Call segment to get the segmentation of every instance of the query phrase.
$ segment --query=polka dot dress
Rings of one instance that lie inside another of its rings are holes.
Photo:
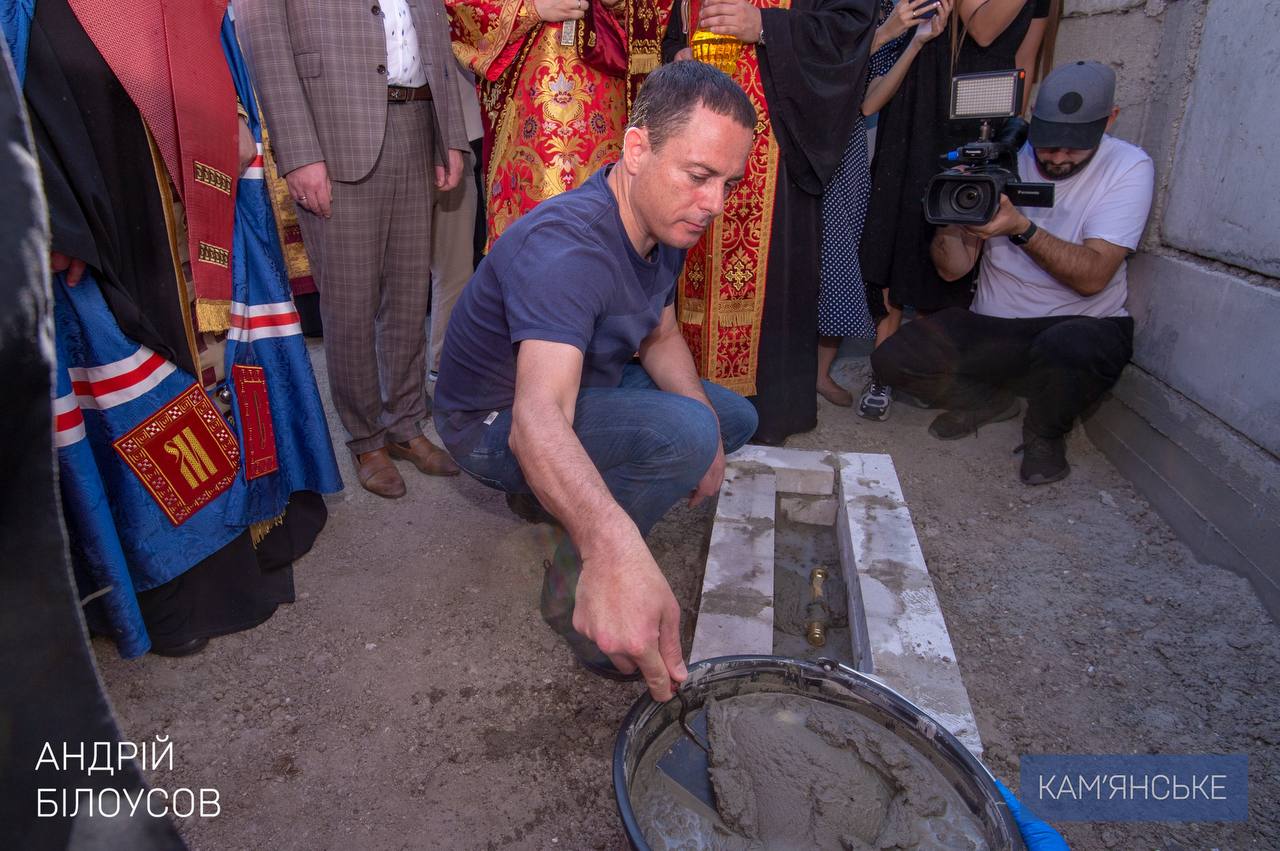
[[[868,207],[871,184],[865,123],[859,114],[839,165],[823,195],[823,230],[818,318],[819,335],[874,338],[875,325],[870,314],[859,259],[859,248]],[[884,46],[870,58],[870,74],[875,77],[885,74],[897,60],[911,35],[909,32]],[[892,10],[894,3],[888,0],[880,4],[879,21],[883,21]]]

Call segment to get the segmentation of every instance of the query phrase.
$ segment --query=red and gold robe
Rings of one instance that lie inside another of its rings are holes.
[[[608,14],[619,15],[629,36],[629,75],[612,77],[584,63],[574,46],[561,45],[562,24],[540,22],[531,0],[445,0],[451,17],[455,53],[461,62],[477,75],[485,128],[484,151],[489,246],[512,223],[543,200],[579,185],[602,165],[619,158],[630,96],[640,79],[659,64],[660,38],[671,0],[626,0]]]
[[[743,44],[733,78],[750,98],[758,116],[754,139],[742,181],[727,200],[723,214],[715,220],[699,242],[688,253],[678,290],[678,320],[701,376],[747,396],[755,395],[760,337],[765,298],[765,286],[779,168],[779,146],[772,127],[755,45]],[[759,8],[788,8],[791,0],[751,0]],[[696,21],[700,2],[691,2],[691,17]]]

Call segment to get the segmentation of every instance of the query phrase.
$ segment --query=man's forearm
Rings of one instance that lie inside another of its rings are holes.
[[[642,540],[632,520],[615,500],[572,428],[562,409],[553,402],[532,401],[523,403],[518,399],[512,411],[513,421],[509,442],[527,481],[543,506],[563,524],[584,557],[589,558],[592,550]]]
[[[1115,271],[1115,266],[1098,252],[1088,246],[1065,241],[1040,228],[1022,248],[1034,262],[1065,286],[1083,296],[1093,296],[1104,289]]]
[[[714,410],[704,391],[701,379],[698,375],[687,345],[678,332],[663,335],[642,345],[640,353],[641,364],[657,386],[662,390],[697,400]]]

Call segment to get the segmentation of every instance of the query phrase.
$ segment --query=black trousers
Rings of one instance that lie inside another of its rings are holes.
[[[1134,325],[1131,317],[1096,318],[1077,316],[1008,319],[980,315],[963,308],[949,308],[906,324],[872,353],[871,362],[876,381],[905,391],[939,407],[955,410],[972,410],[999,404],[1001,397],[1025,396],[1028,401],[1024,427],[1043,438],[1058,438],[1067,434],[1080,414],[1114,384],[1131,357]]]

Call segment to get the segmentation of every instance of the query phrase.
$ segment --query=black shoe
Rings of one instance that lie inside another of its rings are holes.
[[[506,500],[509,510],[519,518],[531,524],[546,523],[553,525],[560,525],[553,515],[546,511],[542,506],[535,495],[531,493],[507,493]]]
[[[1023,432],[1023,443],[1014,451],[1022,453],[1020,476],[1022,483],[1032,486],[1048,484],[1066,478],[1071,471],[1065,456],[1065,437],[1045,438],[1030,432],[1024,427]]]
[[[576,590],[576,576],[570,571],[558,570],[551,560],[544,560],[544,581],[542,589],[540,606],[543,619],[553,631],[563,638],[579,664],[589,672],[613,681],[626,682],[641,680],[644,676],[638,669],[629,675],[621,672],[596,644],[575,630],[572,625],[573,597]]]
[[[977,410],[949,410],[937,416],[930,425],[928,430],[931,435],[940,440],[954,440],[976,433],[981,426],[1014,418],[1020,413],[1020,405],[1018,400],[1001,397],[987,405]]]
[[[209,638],[203,637],[189,640],[180,644],[161,647],[152,646],[150,653],[165,657],[177,658],[189,656],[199,653],[209,644]]]
[[[900,389],[894,390],[894,399],[899,403],[911,407],[924,410],[936,409],[938,407],[924,399],[906,392]]]

